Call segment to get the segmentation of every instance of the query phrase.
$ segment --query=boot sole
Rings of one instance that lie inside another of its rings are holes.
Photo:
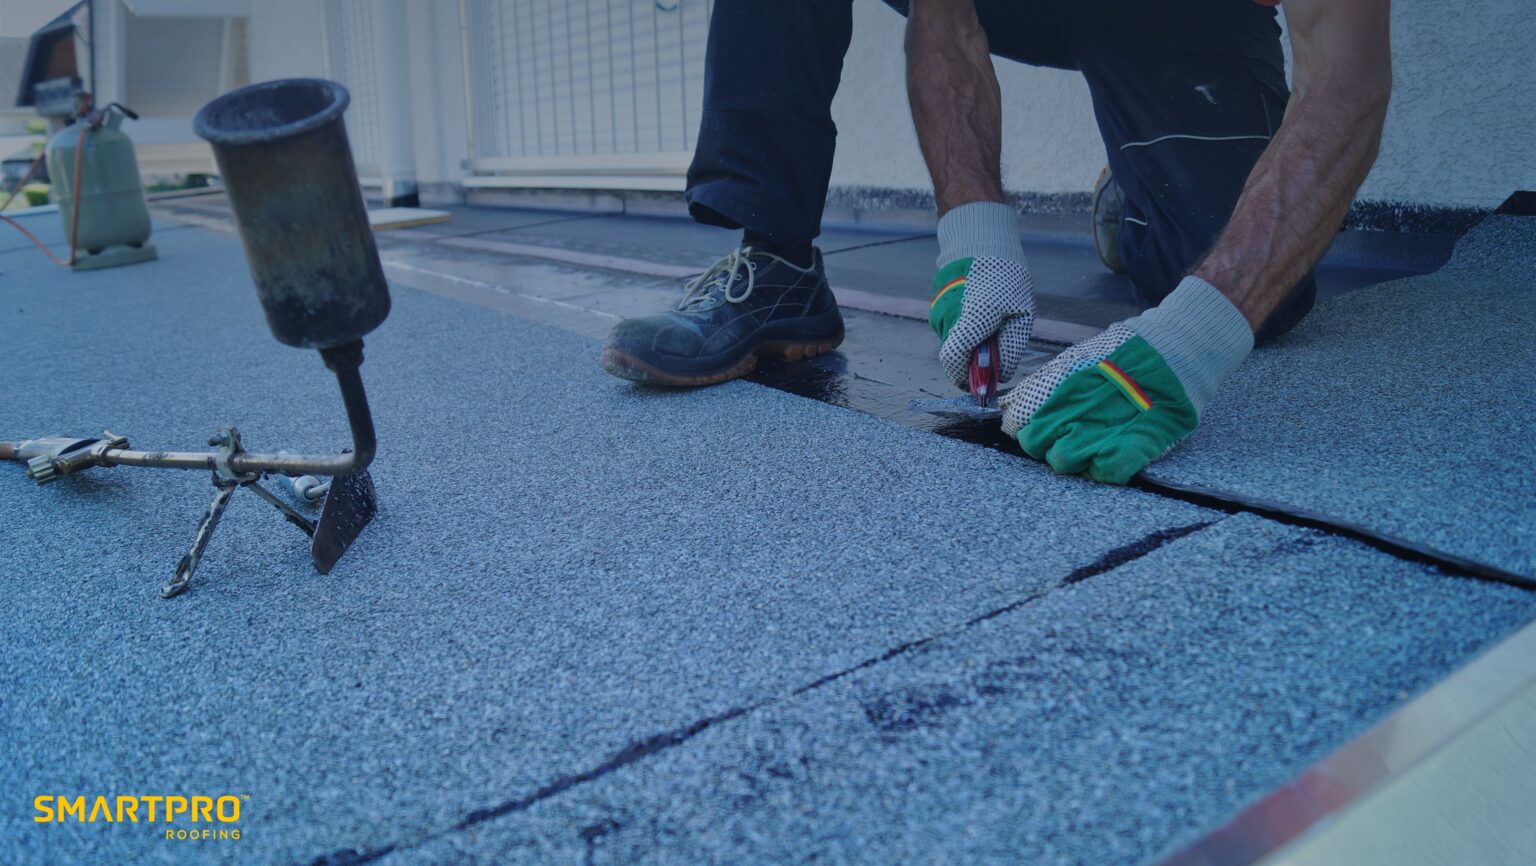
[[[608,373],[622,379],[649,384],[676,387],[695,387],[717,384],[743,377],[751,373],[762,359],[798,361],[816,357],[836,349],[843,341],[844,335],[840,334],[826,341],[806,342],[769,341],[760,344],[735,363],[720,370],[689,374],[672,373],[657,368],[614,346],[605,347],[601,356],[601,364]]]

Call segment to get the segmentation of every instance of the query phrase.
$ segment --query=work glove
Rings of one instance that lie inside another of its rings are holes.
[[[1189,276],[1156,308],[1106,329],[1102,334],[1066,350],[1002,398],[1004,432],[1016,437],[1025,452],[1063,474],[1084,474],[1097,481],[1121,485],[1196,429],[1201,410],[1225,378],[1251,352],[1253,331],[1242,313],[1214,287],[1200,278]]]
[[[999,344],[999,383],[1011,379],[1023,358],[1031,332],[1035,309],[1031,281],[1017,233],[1016,213],[1006,205],[990,202],[976,202],[953,209],[939,221],[940,258],[928,320],[940,339],[940,363],[947,376],[962,390],[969,388],[968,368],[977,347],[995,334]]]

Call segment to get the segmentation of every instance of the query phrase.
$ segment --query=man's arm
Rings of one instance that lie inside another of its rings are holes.
[[[988,40],[979,22],[973,0],[912,0],[905,37],[908,97],[921,151],[931,174],[938,213],[941,218],[955,207],[978,201],[1004,203],[1000,167],[1001,145],[1001,93],[989,52]]]
[[[1388,0],[1286,0],[1294,54],[1294,96],[1279,129],[1248,178],[1229,223],[1203,261],[1158,306],[1064,352],[1003,398],[1003,427],[1033,457],[1047,461],[1056,471],[1121,484],[1196,429],[1202,410],[1224,380],[1251,351],[1254,334],[1289,291],[1315,265],[1329,245],[1376,154],[1390,90]]]
[[[1252,171],[1226,228],[1193,273],[1216,287],[1236,305],[1255,331],[1327,250],[1376,157],[1390,93],[1389,0],[1286,0],[1284,7],[1293,51],[1293,96],[1278,131]]]
[[[912,0],[906,34],[908,96],[918,140],[932,179],[939,220],[937,230],[940,251],[929,320],[941,342],[938,358],[947,375],[963,390],[968,384],[970,363],[982,345],[995,335],[999,357],[993,360],[1002,381],[1011,377],[1026,354],[1034,313],[1032,285],[1019,237],[1016,214],[1005,202],[1001,181],[1001,95],[989,52],[988,40],[972,0]]]

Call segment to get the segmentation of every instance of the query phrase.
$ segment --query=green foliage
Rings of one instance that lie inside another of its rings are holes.
[[[49,198],[50,186],[46,184],[36,183],[30,183],[22,189],[22,193],[30,206],[37,206],[49,204]]]

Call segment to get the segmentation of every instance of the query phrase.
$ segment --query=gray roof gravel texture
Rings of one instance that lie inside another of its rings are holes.
[[[1325,302],[1293,332],[1247,359],[1207,407],[1196,434],[1149,470],[1156,477],[1226,489],[1288,503],[1529,576],[1536,576],[1536,387],[1529,374],[1536,366],[1536,218],[1492,215],[1462,239],[1449,263],[1436,273],[1384,283]]]
[[[10,863],[485,862],[895,862],[1134,862],[1223,817],[1536,613],[1536,597],[1445,575],[1336,538],[1055,475],[1027,461],[745,383],[684,393],[637,389],[599,371],[592,341],[429,295],[397,289],[393,317],[370,338],[364,372],[379,427],[380,516],[327,578],[313,573],[304,537],[250,494],[237,495],[188,594],[165,602],[157,596],[213,490],[197,472],[100,469],[40,489],[1,464],[0,734],[0,787],[16,803],[41,793],[198,792],[246,794],[241,841],[168,843],[144,825],[34,824],[27,809],[0,812],[0,843]],[[198,448],[219,425],[239,425],[250,448],[335,449],[346,435],[334,384],[315,355],[278,345],[265,331],[237,241],[196,229],[159,232],[160,263],[62,274],[33,252],[0,252],[0,439],[113,429],[142,447]]]

